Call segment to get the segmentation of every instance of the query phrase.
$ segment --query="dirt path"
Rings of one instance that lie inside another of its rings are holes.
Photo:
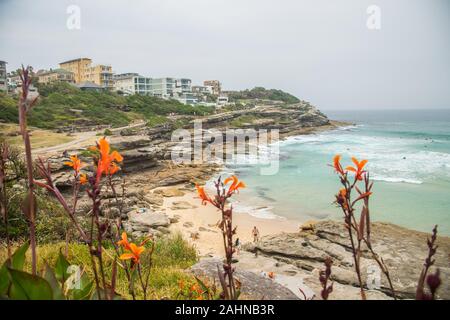
[[[34,155],[40,155],[52,153],[58,153],[63,152],[66,150],[81,148],[82,147],[93,144],[95,140],[99,137],[97,135],[104,131],[89,131],[87,132],[83,132],[75,133],[75,139],[69,142],[50,147],[40,148],[32,151]],[[139,121],[124,127],[114,128],[110,129],[113,133],[118,132],[124,129],[128,129],[133,128],[140,127],[145,125],[145,121]]]

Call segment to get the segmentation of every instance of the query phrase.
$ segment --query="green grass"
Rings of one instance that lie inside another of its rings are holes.
[[[50,85],[40,85],[38,89],[40,93],[40,100],[30,113],[28,125],[46,129],[56,129],[63,126],[77,126],[109,124],[115,127],[124,126],[137,119],[143,119],[152,122],[164,123],[165,117],[171,113],[186,115],[206,115],[214,112],[212,107],[185,105],[175,100],[166,100],[150,96],[136,95],[124,96],[111,92],[97,92],[83,91],[67,83],[57,83]],[[18,123],[17,96],[10,96],[0,92],[0,121]]]
[[[30,138],[33,148],[39,148],[48,147],[65,143],[72,141],[74,137],[71,137],[65,134],[53,132],[52,131],[33,128],[29,128],[31,136]],[[20,130],[19,125],[10,123],[4,124],[0,123],[0,139],[4,139],[6,141],[11,145],[23,148],[23,140],[21,135],[19,134]]]
[[[180,234],[176,234],[156,241],[155,250],[152,258],[153,264],[150,276],[150,281],[148,299],[177,299],[179,291],[179,282],[182,281],[187,284],[194,284],[195,280],[192,275],[184,271],[198,261],[195,248],[190,245],[184,240]],[[73,243],[68,244],[68,253],[67,258],[70,263],[79,266],[93,278],[90,257],[87,246],[83,244]],[[38,258],[38,270],[42,270],[46,261],[51,267],[55,264],[60,250],[65,253],[65,242],[54,243],[39,245],[37,250]],[[118,267],[117,285],[115,290],[123,297],[127,299],[132,298],[128,290],[128,283],[124,270]],[[115,253],[111,247],[107,247],[104,252],[105,268],[106,276],[108,282],[110,279],[113,261]],[[141,263],[144,271],[148,269],[148,248],[141,258]],[[6,260],[7,254],[4,245],[0,247],[0,263]],[[30,254],[28,251],[25,270],[31,271],[30,258]],[[142,292],[137,284],[136,286],[136,293],[138,298],[142,298]],[[16,243],[15,247],[20,246]]]
[[[253,115],[242,115],[244,116],[240,116],[232,120],[230,123],[231,126],[234,127],[238,128],[243,127],[248,124],[252,124],[254,120],[255,120],[258,118]]]

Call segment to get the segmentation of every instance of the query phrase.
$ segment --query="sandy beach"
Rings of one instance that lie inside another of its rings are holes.
[[[221,213],[214,207],[210,204],[202,205],[200,200],[195,191],[191,190],[182,189],[185,194],[179,197],[165,197],[163,207],[169,216],[177,216],[179,222],[171,225],[170,228],[172,232],[181,232],[185,238],[189,240],[197,249],[200,256],[220,257],[224,255],[222,234],[217,224],[221,219]],[[233,218],[233,225],[237,226],[237,234],[234,239],[239,238],[242,244],[253,241],[251,232],[254,226],[258,228],[260,233],[260,237],[283,232],[297,232],[302,222],[282,218],[268,219],[259,218],[246,213],[234,213]],[[235,197],[239,200],[239,194]]]

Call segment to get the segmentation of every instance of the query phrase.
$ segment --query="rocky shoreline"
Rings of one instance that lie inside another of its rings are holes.
[[[174,164],[170,159],[174,144],[170,139],[175,126],[166,125],[153,128],[143,127],[109,137],[112,146],[124,156],[123,171],[124,182],[117,195],[106,191],[101,205],[107,219],[114,219],[120,217],[127,232],[137,238],[150,234],[160,236],[171,233],[174,225],[184,230],[193,229],[180,220],[184,209],[196,209],[191,203],[184,201],[171,201],[171,209],[164,206],[167,198],[174,199],[193,192],[195,183],[203,183],[222,170],[220,165],[214,164]],[[335,287],[331,299],[360,299],[352,266],[352,260],[342,223],[334,221],[321,221],[314,225],[312,230],[294,233],[282,233],[265,236],[256,244],[247,243],[237,258],[237,276],[243,284],[243,293],[246,298],[261,299],[299,299],[320,297],[319,269],[323,269],[323,261],[329,255],[333,260],[333,279]],[[319,110],[304,102],[290,107],[261,106],[253,109],[230,112],[203,118],[203,130],[215,129],[224,130],[239,118],[239,128],[250,128],[279,129],[281,138],[331,129],[344,124],[329,121]],[[395,287],[400,298],[413,298],[417,281],[426,253],[426,234],[383,223],[374,223],[374,247],[385,260],[392,273]],[[439,293],[441,298],[450,299],[450,291],[448,287],[450,238],[440,237],[436,266],[440,268],[444,282]],[[64,190],[69,190],[71,175],[63,166],[64,156],[57,154],[49,157],[57,186]],[[220,254],[206,254],[191,270],[196,274],[215,278]],[[391,299],[384,279],[379,290],[368,290],[368,299]],[[213,226],[205,225],[187,233],[194,241],[203,232],[217,231]],[[83,215],[88,207],[88,198],[80,198],[79,214]],[[362,269],[366,272],[373,262],[364,252]],[[275,281],[262,276],[266,272],[276,273]],[[83,149],[80,145],[78,150],[68,150],[68,154],[79,153]],[[192,130],[192,120],[182,128]],[[94,168],[83,168],[88,172]]]

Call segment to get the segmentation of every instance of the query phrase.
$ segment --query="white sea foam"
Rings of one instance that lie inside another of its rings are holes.
[[[371,178],[372,180],[389,182],[394,183],[403,183],[418,184],[422,184],[423,182],[423,181],[412,179],[397,177],[388,177],[373,175],[375,176],[371,176]]]
[[[234,203],[233,201],[233,211],[237,213],[241,213],[248,214],[255,217],[263,219],[267,219],[271,220],[276,219],[281,219],[283,218],[273,213],[273,208],[269,206],[254,206],[240,202],[235,201]]]
[[[343,131],[334,131],[332,132],[303,136],[299,136],[293,137],[286,142],[284,146],[291,148],[296,148],[295,152],[312,152],[328,156],[336,154],[341,154],[344,156],[354,156],[361,159],[369,159],[369,163],[367,167],[373,175],[374,179],[388,182],[421,183],[425,180],[440,176],[450,177],[450,153],[424,150],[424,139],[386,136],[374,136],[350,133]]]

